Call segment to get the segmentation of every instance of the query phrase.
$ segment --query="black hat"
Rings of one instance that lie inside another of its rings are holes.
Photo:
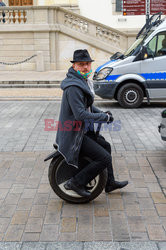
[[[69,61],[72,63],[77,62],[92,62],[95,60],[92,60],[89,54],[89,52],[85,49],[83,50],[75,50],[73,56],[73,61]]]

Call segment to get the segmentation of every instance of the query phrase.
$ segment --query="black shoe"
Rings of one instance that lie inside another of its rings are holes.
[[[128,181],[118,182],[119,181],[115,181],[111,182],[111,183],[106,185],[105,190],[105,192],[109,192],[113,191],[117,189],[120,189],[124,187],[128,184]]]
[[[71,179],[67,181],[64,185],[65,189],[69,190],[73,190],[74,191],[81,196],[85,197],[89,197],[91,194],[90,192],[85,189],[85,187],[77,185],[76,186],[76,182],[75,184],[72,177]]]

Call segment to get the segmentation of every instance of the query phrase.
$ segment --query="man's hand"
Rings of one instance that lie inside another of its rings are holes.
[[[108,117],[107,124],[112,123],[114,120],[112,113],[109,111],[104,112],[108,115]]]
[[[110,111],[106,111],[104,112],[112,116],[112,113]]]

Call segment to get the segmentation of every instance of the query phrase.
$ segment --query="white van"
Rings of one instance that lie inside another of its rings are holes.
[[[136,40],[132,46],[124,53],[124,55],[118,52],[110,58],[110,61],[99,67],[96,70],[93,77],[94,83],[94,88],[96,95],[106,99],[116,99],[122,107],[129,108],[136,108],[140,106],[144,98],[146,98],[149,104],[151,99],[166,99],[166,20],[161,20],[161,13],[157,13],[150,18],[149,22],[148,27],[145,25],[138,34]]]

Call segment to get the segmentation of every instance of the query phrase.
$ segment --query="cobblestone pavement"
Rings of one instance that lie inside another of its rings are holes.
[[[45,131],[45,119],[53,119],[54,121],[58,121],[59,110],[60,106],[60,101],[30,101],[32,102],[24,101],[0,101],[0,136],[1,140],[0,147],[0,151],[29,151],[52,150],[52,145],[55,139],[56,131]],[[104,111],[109,110],[113,113],[115,121],[107,127],[103,127],[102,132],[106,138],[111,143],[113,152],[148,150],[166,150],[166,143],[162,141],[158,132],[158,126],[161,120],[161,112],[164,108],[165,103],[157,104],[152,104],[150,107],[145,104],[139,109],[122,109],[117,103],[109,102],[96,102],[97,106]]]
[[[52,144],[55,139],[56,131],[44,131],[45,119],[51,119],[58,120],[60,102],[50,101],[0,101],[0,108],[0,180],[0,249],[77,249],[99,249],[128,250],[132,249],[149,250],[166,250],[166,174],[165,170],[166,162],[165,145],[160,138],[157,128],[160,122],[160,114],[166,104],[153,104],[149,107],[145,104],[139,109],[121,109],[118,104],[111,102],[97,102],[97,106],[103,110],[111,110],[116,121],[121,121],[120,130],[115,132],[117,123],[113,124],[109,131],[104,128],[102,133],[112,145],[113,155],[113,162],[116,179],[120,180],[129,179],[129,185],[122,190],[113,192],[109,194],[102,193],[98,198],[88,204],[80,205],[73,205],[63,201],[57,197],[50,187],[47,176],[49,162],[44,163],[43,159],[52,149]]]
[[[134,154],[129,152],[119,153],[113,153],[113,160],[116,178],[120,180],[129,179],[129,185],[122,190],[113,192],[109,194],[102,193],[98,198],[88,204],[78,205],[74,205],[63,201],[57,197],[50,187],[47,175],[49,162],[44,163],[43,160],[48,152],[2,152],[0,155],[0,202],[1,206],[0,213],[0,240],[3,247],[5,242],[14,242],[11,244],[18,244],[18,248],[6,248],[9,249],[36,249],[147,249],[165,249],[166,233],[166,200],[164,194],[166,187],[166,175],[165,171],[166,157],[164,152],[152,153],[139,152]],[[55,248],[56,244],[48,244],[48,242],[58,242],[60,248]],[[59,242],[71,242],[64,248],[64,245]],[[121,245],[116,242],[126,242]],[[40,242],[36,246],[33,242]],[[84,246],[81,242],[86,242]],[[24,243],[22,244],[15,243],[17,242]],[[73,248],[69,247],[73,244]]]

